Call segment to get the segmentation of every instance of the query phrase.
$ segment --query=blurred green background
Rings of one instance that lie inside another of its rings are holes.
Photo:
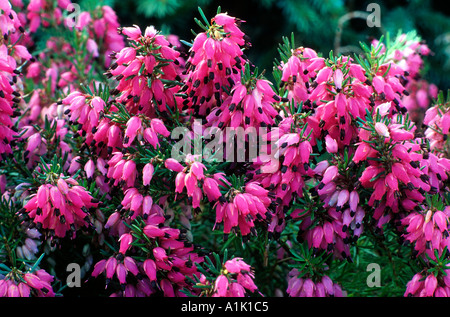
[[[136,24],[142,27],[152,25],[166,33],[172,33],[189,42],[193,39],[192,30],[200,33],[200,28],[194,23],[194,17],[200,18],[197,7],[201,7],[208,18],[213,17],[219,5],[222,11],[246,21],[241,27],[251,39],[252,47],[246,54],[260,69],[266,69],[269,78],[274,60],[278,55],[277,48],[283,36],[289,36],[294,31],[297,46],[308,46],[327,56],[330,50],[346,54],[357,52],[359,48],[359,41],[369,42],[372,37],[379,38],[384,32],[390,32],[394,36],[400,31],[407,32],[415,29],[435,54],[426,58],[425,79],[437,85],[440,89],[445,90],[450,89],[450,8],[443,0],[437,1],[415,0],[405,1],[307,0],[193,0],[99,0],[112,6],[116,11],[123,26]],[[371,2],[380,5],[381,28],[368,27],[365,19],[355,18],[343,22],[339,50],[335,45],[336,31],[341,17],[350,12],[362,12],[369,14],[367,7]],[[98,1],[88,0],[80,0],[81,4],[92,2],[98,5]]]

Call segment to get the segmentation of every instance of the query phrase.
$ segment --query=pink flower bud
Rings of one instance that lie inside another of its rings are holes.
[[[429,297],[433,296],[437,286],[437,278],[433,275],[435,274],[431,274],[427,276],[424,282],[424,287],[426,296]]]
[[[145,273],[151,281],[156,281],[157,269],[155,262],[151,259],[146,259],[143,264],[143,268]]]
[[[141,119],[137,116],[132,116],[128,121],[126,125],[127,127],[125,133],[125,137],[129,139],[124,141],[127,146],[131,144],[134,139],[137,135],[138,130],[140,130],[142,125]]]
[[[256,290],[257,290],[257,286],[255,285],[253,280],[251,276],[248,274],[238,274],[237,281],[237,282],[245,288],[253,292]]]
[[[343,75],[342,70],[340,69],[336,69],[333,75],[333,78],[336,90],[339,91],[342,89]]]
[[[326,243],[330,244],[333,243],[334,239],[334,231],[333,227],[331,223],[327,221],[327,222],[324,223],[323,228],[323,236],[326,242]]]
[[[91,275],[94,277],[96,277],[104,271],[106,266],[106,259],[102,259],[94,265],[94,267],[93,271]]]
[[[85,173],[86,171],[86,175],[88,179],[92,179],[93,176],[95,171],[95,165],[92,159],[91,159],[85,164],[84,169]]]
[[[126,277],[128,272],[124,264],[122,263],[118,263],[116,269],[116,275],[118,279],[120,284],[126,284]]]
[[[152,207],[153,205],[153,200],[151,196],[145,196],[142,203],[142,213],[145,215],[149,215]]]
[[[156,133],[151,127],[145,129],[143,135],[145,140],[148,142],[156,149],[159,144],[159,142],[158,137]]]
[[[8,286],[6,280],[2,279],[4,280],[0,280],[0,297],[5,297],[7,294]]]
[[[305,293],[305,297],[312,297],[314,293],[315,286],[311,279],[309,279],[309,278],[305,280],[303,284],[303,289]]]
[[[166,253],[166,250],[161,247],[155,247],[153,250],[153,254],[156,260],[159,261],[165,261],[169,258],[168,257]]]
[[[170,159],[166,159],[165,163],[165,167],[169,169],[170,170],[177,172],[181,172],[184,168],[178,161],[172,158],[168,158]]]
[[[162,279],[160,282],[160,286],[163,291],[165,297],[174,297],[175,295],[175,293],[172,284],[169,280],[165,279]]]
[[[313,229],[312,236],[312,243],[313,247],[318,248],[319,248],[322,242],[323,235],[323,231],[322,227],[318,226],[317,226]]]
[[[120,217],[120,213],[118,212],[114,212],[114,213],[110,215],[105,225],[106,230],[107,229],[113,226],[119,221]]]
[[[204,191],[210,201],[214,201],[218,199],[222,195],[219,189],[219,188],[218,184],[216,180],[212,178],[206,177],[204,181],[203,188]]]
[[[163,237],[165,234],[165,232],[157,226],[153,225],[146,225],[143,230],[144,234],[150,238]]]
[[[131,234],[127,233],[124,234],[123,233],[119,239],[120,245],[120,247],[119,252],[123,254],[128,250],[133,240],[133,238]]]
[[[191,166],[191,172],[195,175],[197,179],[203,179],[204,177],[204,172],[203,172],[206,168],[202,163],[198,162],[194,162]]]
[[[198,186],[198,181],[195,175],[191,172],[187,173],[184,180],[187,191],[188,196],[192,196],[194,192],[194,191]]]
[[[231,284],[229,287],[229,294],[233,297],[244,297],[245,295],[245,290],[241,284],[239,283],[231,283]]]
[[[98,57],[99,55],[98,45],[97,44],[93,39],[89,38],[87,41],[86,46],[87,50],[92,56],[94,58]]]
[[[221,297],[225,297],[227,293],[229,284],[228,279],[225,275],[219,275],[215,282],[215,284],[214,289],[218,296]]]
[[[179,172],[176,177],[175,180],[175,192],[178,193],[182,193],[183,190],[185,186],[186,174],[182,172]]]
[[[106,261],[105,267],[106,273],[106,277],[109,279],[111,279],[113,276],[115,272],[117,265],[117,261],[115,257],[112,257],[107,260]]]
[[[128,271],[135,275],[135,276],[139,274],[139,270],[135,262],[132,257],[126,256],[123,261],[123,263]]]
[[[448,229],[448,217],[441,211],[439,210],[435,212],[433,216],[433,221],[435,225],[437,225],[440,231],[443,232]]]
[[[123,166],[122,175],[122,177],[121,178],[126,181],[127,180],[134,174],[137,173],[136,168],[136,164],[132,159],[128,159]]]
[[[68,171],[69,174],[73,174],[80,169],[81,165],[78,161],[80,158],[81,157],[77,156],[73,158],[72,158]]]
[[[19,291],[21,297],[28,297],[30,296],[30,292],[31,290],[29,286],[24,283],[19,283],[18,287]]]
[[[248,214],[249,213],[249,209],[248,204],[246,200],[243,195],[244,194],[237,194],[234,198],[233,202],[236,207],[244,216]]]
[[[354,212],[356,212],[357,207],[359,203],[359,195],[357,191],[353,190],[350,194],[349,198],[349,202],[350,210]]]
[[[27,284],[32,287],[39,290],[45,286],[43,284],[39,277],[34,274],[30,273],[25,273],[23,277]]]
[[[164,135],[162,136],[167,137],[171,134],[170,133],[167,129],[161,119],[152,119],[151,124],[152,129],[159,134]]]
[[[375,127],[376,132],[381,136],[388,137],[390,137],[389,130],[385,124],[381,122],[376,122]]]
[[[9,285],[8,290],[8,297],[20,297],[20,293],[17,285],[13,283]]]
[[[329,135],[328,134],[325,138],[327,152],[332,153],[337,153],[338,149],[338,146],[336,140],[334,139]]]
[[[383,78],[384,77],[379,76],[375,76],[373,79],[372,84],[375,89],[375,90],[378,94],[382,94],[380,93],[384,92],[385,82]]]
[[[126,27],[122,28],[122,34],[123,34],[129,37],[128,38],[132,40],[137,41],[142,34],[141,30],[140,30],[139,26],[136,25],[132,27]]]
[[[338,173],[338,167],[334,165],[330,166],[324,171],[322,182],[324,184],[327,184],[332,181],[337,177]]]
[[[26,151],[32,152],[38,147],[39,147],[42,141],[42,137],[41,137],[40,133],[36,133],[34,134],[28,138],[27,147],[26,146]]]

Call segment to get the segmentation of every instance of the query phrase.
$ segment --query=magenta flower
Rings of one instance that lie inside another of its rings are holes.
[[[319,69],[325,65],[323,58],[318,58],[317,54],[313,49],[301,47],[294,50],[286,63],[282,63],[280,67],[282,71],[282,76],[281,78],[283,86],[288,92],[287,99],[293,100],[297,103],[303,102],[307,102],[309,96],[309,92],[306,83],[316,76],[315,70]]]
[[[137,137],[138,142],[144,141],[156,148],[160,145],[158,138],[159,134],[165,137],[169,137],[170,133],[165,126],[162,120],[156,118],[152,119],[140,116],[132,116],[127,122],[124,134],[123,145],[125,147],[129,147]]]
[[[290,297],[340,297],[344,296],[343,292],[340,286],[332,281],[326,274],[314,281],[309,277],[300,277],[297,269],[294,269],[289,272],[289,277],[288,286],[286,291]]]
[[[161,290],[166,297],[177,296],[183,296],[181,290],[189,286],[186,279],[187,275],[191,277],[197,272],[195,264],[203,261],[202,257],[195,253],[193,245],[185,241],[181,231],[164,225],[165,219],[163,210],[153,208],[144,220],[145,224],[142,230],[146,240],[156,244],[146,256],[145,260],[135,260],[131,254],[133,246],[130,242],[136,240],[135,232],[130,232],[127,226],[119,238],[120,249],[118,254],[107,259],[100,260],[95,266],[92,275],[96,277],[103,273],[105,274],[107,286],[115,277],[122,286],[123,291],[115,294],[114,296],[137,296],[136,290],[141,288],[142,296],[149,296]],[[120,219],[116,216],[107,220],[109,229]],[[137,278],[137,284],[127,277],[129,272]]]
[[[245,128],[249,127],[270,126],[274,124],[278,111],[272,106],[279,98],[273,90],[268,81],[264,79],[257,79],[250,82],[237,82],[231,91],[230,96],[224,98],[223,103],[218,107],[213,108],[207,117],[208,125],[222,129],[228,127],[234,128],[241,127]]]
[[[313,151],[313,146],[316,145],[314,136],[319,132],[318,124],[314,117],[301,118],[297,117],[287,117],[280,122],[277,127],[273,127],[264,137],[274,144],[275,148],[266,155],[261,155],[252,163],[255,170],[253,178],[255,181],[259,182],[261,186],[269,190],[275,195],[274,200],[278,206],[275,217],[272,218],[269,231],[274,232],[282,230],[284,222],[284,214],[283,207],[288,205],[293,195],[303,196],[303,188],[305,187],[304,176],[312,176],[314,172],[309,167],[310,157]]]
[[[49,183],[47,183],[40,186],[36,194],[33,194],[30,199],[24,206],[21,211],[34,221],[37,227],[46,230],[48,235],[64,238],[69,232],[69,237],[74,238],[78,229],[91,223],[89,216],[89,209],[97,207],[99,204],[98,200],[94,199],[86,189],[78,184],[78,182],[71,178],[65,178],[61,175]]]
[[[17,277],[12,273],[8,273],[5,278],[0,280],[0,297],[54,297],[55,293],[51,285],[55,278],[42,269],[38,270],[33,272],[17,272]]]
[[[191,155],[187,155],[185,160],[186,168],[179,162],[171,158],[170,158],[165,161],[165,166],[170,170],[177,172],[175,180],[175,192],[178,194],[186,193],[193,208],[199,208],[202,200],[205,194],[209,202],[216,202],[222,195],[219,189],[219,185],[227,184],[228,182],[222,173],[215,173],[210,175],[205,173],[206,169],[204,164],[196,160],[196,157]]]
[[[426,111],[423,121],[423,123],[427,125],[427,128],[425,132],[425,136],[430,142],[430,149],[434,152],[441,155],[447,153],[448,153],[448,148],[447,141],[450,130],[450,113],[446,107],[442,103],[438,103],[431,107]]]
[[[222,103],[226,94],[221,87],[233,87],[235,83],[239,81],[240,75],[240,71],[246,62],[243,53],[242,48],[249,45],[244,33],[238,27],[240,20],[222,13],[217,15],[211,19],[211,26],[208,30],[197,35],[189,52],[189,57],[186,63],[186,75],[185,86],[181,89],[188,95],[183,104],[197,113],[201,115],[207,115],[213,106]]]
[[[450,281],[448,277],[448,270],[446,269],[445,274],[440,274],[436,276],[434,273],[424,272],[420,272],[415,274],[410,281],[406,284],[406,290],[404,294],[405,297],[448,297],[450,293]]]
[[[418,255],[425,253],[432,259],[435,259],[435,254],[434,250],[438,250],[440,254],[445,247],[450,248],[448,229],[450,208],[446,207],[443,211],[439,210],[434,211],[430,210],[424,211],[416,211],[412,212],[405,217],[401,219],[402,226],[405,226],[406,231],[404,235],[403,235],[405,239],[414,245],[414,249],[416,250]]]
[[[175,100],[180,98],[174,95],[178,92],[178,86],[170,87],[166,86],[162,81],[176,81],[179,76],[178,70],[176,66],[180,53],[172,48],[169,41],[162,35],[152,27],[148,27],[143,34],[139,27],[136,26],[119,29],[126,37],[134,43],[129,47],[123,48],[120,52],[112,54],[115,61],[108,71],[108,76],[116,78],[119,82],[114,91],[115,94],[118,94],[117,101],[125,104],[129,112],[135,114],[143,114],[154,119],[156,110],[167,112],[166,105],[172,109],[175,109]]]
[[[255,276],[251,267],[241,258],[234,258],[227,261],[222,265],[221,273],[211,281],[202,274],[200,275],[198,284],[205,286],[209,286],[209,288],[204,288],[202,295],[210,297],[246,297],[248,292],[253,293],[259,290],[255,284],[254,281]]]
[[[115,276],[121,285],[125,286],[127,282],[127,277],[129,273],[135,276],[139,276],[139,269],[136,263],[133,258],[120,254],[116,257],[111,257],[107,259],[103,259],[96,263],[92,272],[92,276],[96,277],[103,273],[105,273],[107,287]]]
[[[270,216],[269,206],[271,205],[271,199],[269,196],[269,191],[260,186],[257,182],[250,182],[245,185],[241,191],[231,188],[225,196],[226,198],[225,202],[219,201],[214,205],[216,213],[216,225],[222,223],[223,223],[223,231],[226,236],[233,230],[239,229],[242,236],[246,236],[251,233],[255,234],[254,220],[262,221]]]

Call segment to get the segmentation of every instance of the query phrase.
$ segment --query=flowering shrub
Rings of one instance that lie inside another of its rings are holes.
[[[70,16],[71,1],[1,1],[0,6],[0,187],[0,297],[58,296],[91,293],[101,296],[128,297],[166,296],[229,297],[260,296],[320,297],[368,294],[398,296],[449,296],[448,264],[450,203],[448,193],[449,160],[450,96],[438,91],[436,86],[419,77],[430,50],[415,33],[401,34],[391,41],[384,38],[362,45],[363,54],[325,57],[313,49],[295,45],[294,37],[283,39],[273,70],[273,81],[253,64],[244,53],[252,47],[250,38],[242,31],[244,21],[220,11],[209,20],[200,9],[199,31],[190,43],[159,31],[155,27],[121,26],[112,7],[101,6]],[[365,287],[366,275],[353,276],[349,271],[367,271],[357,263],[378,263],[395,271],[377,288]],[[85,283],[71,285],[66,267],[78,264],[77,278]],[[45,35],[46,43],[37,42]]]

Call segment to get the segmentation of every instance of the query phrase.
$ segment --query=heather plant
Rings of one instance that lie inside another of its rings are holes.
[[[159,31],[156,26],[121,26],[112,7],[99,5],[78,13],[75,21],[66,13],[71,1],[0,1],[0,194],[0,297],[85,295],[120,297],[245,297],[278,296],[301,297],[382,296],[449,296],[449,210],[448,179],[450,169],[448,138],[450,123],[448,112],[450,97],[420,76],[431,51],[415,32],[387,35],[361,45],[361,54],[348,55],[318,52],[313,48],[297,46],[294,35],[282,38],[272,70],[261,70],[246,56],[246,50],[258,50],[241,28],[245,21],[220,10],[209,19],[200,8],[192,41]],[[69,284],[67,267],[75,262],[82,268],[78,277],[84,281],[80,287]],[[376,263],[382,283],[375,287],[368,283],[367,266]],[[266,75],[272,71],[273,81]]]

